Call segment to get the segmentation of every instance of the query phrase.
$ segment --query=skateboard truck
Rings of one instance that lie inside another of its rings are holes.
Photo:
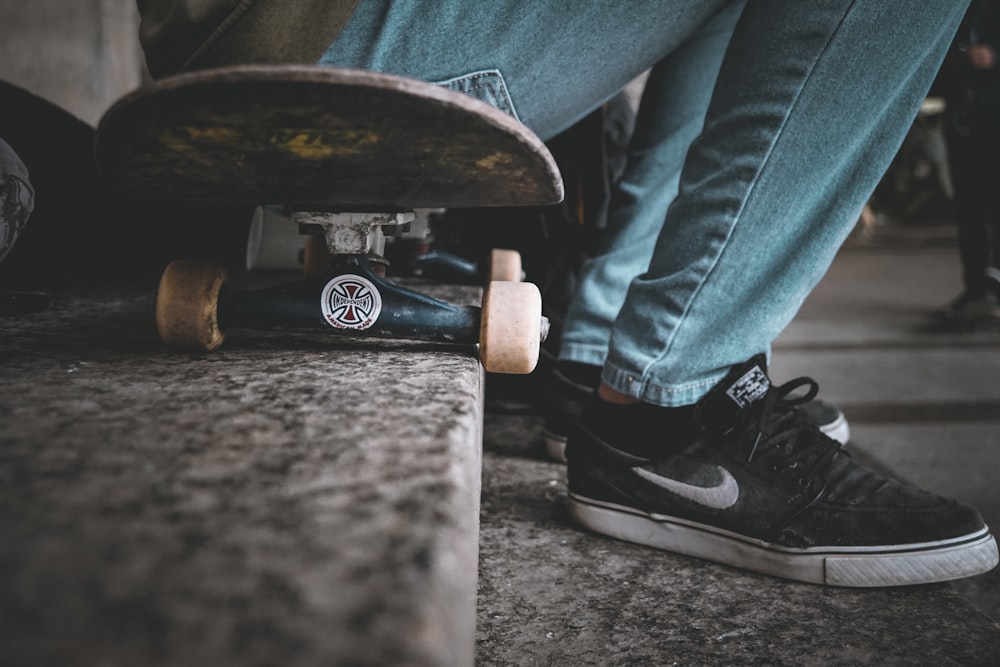
[[[413,220],[413,212],[377,213],[309,212],[292,212],[291,220],[307,230],[317,230],[307,242],[305,277],[301,281],[254,290],[228,289],[225,269],[209,263],[181,260],[171,263],[162,276],[157,297],[157,323],[161,338],[168,347],[210,350],[221,345],[225,331],[231,328],[259,329],[280,328],[332,331],[339,334],[480,345],[480,357],[487,372],[529,374],[537,363],[540,344],[548,334],[548,319],[541,315],[541,297],[535,284],[511,281],[489,281],[481,307],[455,305],[411,290],[387,279],[380,261],[385,246],[384,226],[400,229]],[[325,263],[314,239],[325,239]]]

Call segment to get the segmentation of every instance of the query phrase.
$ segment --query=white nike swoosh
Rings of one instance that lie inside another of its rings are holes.
[[[636,467],[632,470],[641,477],[662,488],[684,498],[713,509],[726,509],[732,506],[737,502],[739,495],[739,487],[737,482],[730,472],[720,466],[715,467],[723,479],[717,484],[710,487],[704,487],[685,483],[658,475],[641,467]]]

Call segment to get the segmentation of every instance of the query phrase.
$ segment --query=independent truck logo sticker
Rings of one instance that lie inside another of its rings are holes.
[[[339,329],[363,330],[372,326],[379,317],[382,306],[381,296],[373,283],[362,277],[354,275],[343,275],[334,278],[326,285],[322,293],[321,304],[324,319],[330,325]]]

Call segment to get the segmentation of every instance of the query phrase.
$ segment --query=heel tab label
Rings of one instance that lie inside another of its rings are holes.
[[[766,373],[760,366],[755,365],[738,379],[726,390],[726,394],[739,406],[743,408],[764,397],[771,385]]]

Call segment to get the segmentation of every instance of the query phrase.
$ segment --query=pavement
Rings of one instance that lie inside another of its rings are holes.
[[[478,665],[1000,665],[1000,570],[958,582],[891,589],[864,590],[827,588],[780,580],[586,533],[572,524],[564,508],[565,470],[545,457],[538,414],[504,414],[488,408],[485,421],[477,637]],[[1000,331],[961,331],[942,326],[933,313],[960,292],[959,261],[951,225],[888,226],[848,240],[830,270],[775,345],[770,374],[778,383],[806,374],[820,382],[820,396],[843,409],[853,432],[848,447],[870,465],[929,489],[974,504],[992,527],[1000,522]]]
[[[540,415],[496,410],[473,347],[354,339],[318,335],[236,331],[212,354],[165,351],[153,327],[154,283],[143,278],[128,284],[70,281],[50,291],[51,306],[36,314],[0,318],[0,666],[145,666],[555,665],[999,665],[1000,571],[953,583],[892,589],[836,589],[785,581],[593,535],[574,526],[565,512],[565,468],[545,457]],[[953,234],[941,226],[881,230],[872,237],[849,243],[775,348],[772,373],[777,382],[805,374],[818,379],[822,396],[843,409],[852,425],[851,450],[872,465],[975,505],[993,526],[1000,526],[1000,494],[996,489],[1000,440],[1000,332],[948,331],[928,315],[958,293],[958,263]],[[441,299],[477,303],[480,288],[424,285]]]

